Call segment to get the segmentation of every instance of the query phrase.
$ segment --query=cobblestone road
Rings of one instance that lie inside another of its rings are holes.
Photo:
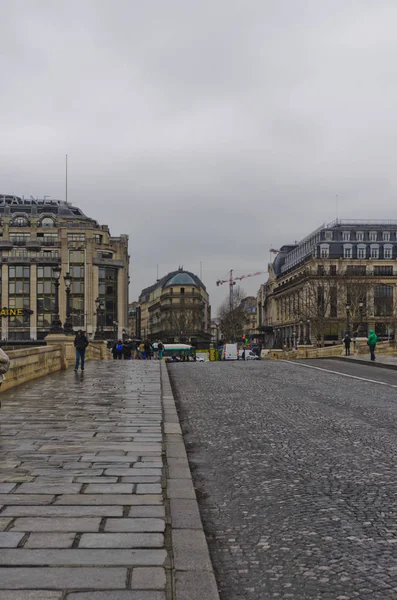
[[[1,395],[0,428],[0,600],[140,600],[165,600],[165,573],[166,551],[164,545],[165,514],[162,493],[162,444],[159,363],[117,362],[88,363],[84,376],[68,370],[10,390]]]
[[[276,361],[255,363],[214,363],[170,365],[170,372],[176,392],[196,487],[201,491],[201,509],[222,600],[292,599],[297,600],[385,600],[397,597],[397,388]],[[369,377],[367,366],[349,365],[357,376]],[[388,371],[387,381],[397,383],[397,374]],[[338,363],[333,363],[332,368],[338,371]]]

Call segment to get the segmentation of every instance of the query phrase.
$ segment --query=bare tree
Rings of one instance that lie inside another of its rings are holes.
[[[233,290],[233,298],[232,305],[230,305],[230,299],[228,296],[223,302],[218,310],[218,315],[220,322],[220,328],[225,340],[231,342],[235,341],[239,338],[241,338],[246,320],[246,314],[242,302],[245,298],[245,294],[243,290],[239,285]]]
[[[201,328],[200,315],[200,311],[189,308],[181,308],[179,309],[174,309],[169,311],[169,317],[167,320],[166,326],[170,336],[180,339],[196,334]]]

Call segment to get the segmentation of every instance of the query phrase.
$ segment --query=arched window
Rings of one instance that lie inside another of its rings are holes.
[[[381,284],[374,287],[374,316],[393,316],[393,288],[391,285]]]
[[[15,216],[13,220],[10,225],[12,226],[10,227],[27,227],[29,226],[29,222],[27,218],[23,216]]]
[[[40,223],[39,224],[40,227],[53,227],[55,226],[55,222],[53,218],[51,217],[43,217]]]

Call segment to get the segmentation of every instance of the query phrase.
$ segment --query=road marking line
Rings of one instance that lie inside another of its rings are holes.
[[[332,370],[314,366],[283,359],[281,359],[281,362],[284,362],[298,366],[323,371],[330,373],[335,374],[346,377],[360,380],[366,382],[382,385],[388,386],[393,388],[397,388],[397,385],[395,385],[385,382],[369,379],[340,372]]]

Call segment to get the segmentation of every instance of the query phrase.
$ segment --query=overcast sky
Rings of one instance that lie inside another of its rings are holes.
[[[69,200],[100,222],[110,224],[113,235],[130,235],[131,275],[130,300],[136,299],[142,288],[155,282],[157,262],[160,276],[180,265],[199,274],[202,260],[203,279],[210,294],[214,312],[229,289],[215,286],[217,278],[226,278],[231,267],[237,275],[268,268],[269,249],[304,237],[317,227],[336,218],[336,195],[339,199],[339,218],[397,218],[396,119],[397,93],[397,1],[386,0],[120,0],[0,0],[0,74],[0,192],[64,199],[64,155],[69,155]],[[255,294],[265,276],[248,279],[243,286],[247,294]]]

